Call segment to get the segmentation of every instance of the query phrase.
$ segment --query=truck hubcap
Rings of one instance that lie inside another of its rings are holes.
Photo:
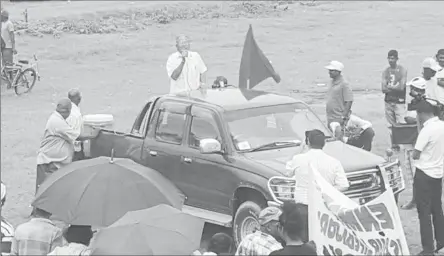
[[[260,228],[260,226],[255,217],[249,216],[250,217],[246,217],[242,223],[241,228],[241,239],[242,239],[246,236],[252,233]]]

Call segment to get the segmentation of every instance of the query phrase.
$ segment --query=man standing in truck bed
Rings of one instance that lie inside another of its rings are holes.
[[[405,103],[406,95],[406,89],[407,69],[397,63],[398,59],[398,52],[395,50],[390,50],[387,55],[389,66],[382,72],[382,81],[381,85],[382,91],[385,95],[384,99],[385,103],[385,114],[389,127],[393,126],[400,123],[404,123],[404,116],[406,112],[406,107]],[[392,145],[392,149],[399,150],[399,145]]]
[[[205,86],[205,75],[207,68],[200,55],[196,52],[190,51],[190,40],[186,35],[181,35],[176,38],[176,45],[177,51],[169,56],[166,66],[167,72],[170,79],[170,93],[187,92],[200,89]]]

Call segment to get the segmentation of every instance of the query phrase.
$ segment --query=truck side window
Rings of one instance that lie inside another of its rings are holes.
[[[189,146],[193,148],[199,148],[201,138],[202,139],[206,139],[210,138],[215,139],[222,143],[220,135],[217,124],[214,118],[209,111],[205,111],[204,114],[200,113],[192,116],[190,132],[189,141]]]
[[[152,105],[152,102],[150,102],[146,104],[137,118],[132,129],[131,133],[138,136],[144,136],[146,131],[146,129],[148,122],[150,111],[147,110],[149,110],[151,105]]]
[[[169,112],[165,109],[160,112],[156,129],[155,134],[155,138],[160,141],[176,144],[181,144],[183,137],[183,132],[185,128],[186,115],[172,112]]]

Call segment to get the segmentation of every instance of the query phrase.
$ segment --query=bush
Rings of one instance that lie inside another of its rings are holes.
[[[282,12],[288,9],[288,5],[294,3],[294,1],[270,1],[266,2],[244,1],[233,1],[229,6],[228,10],[222,11],[219,5],[203,5],[192,8],[166,6],[162,8],[151,10],[129,10],[125,12],[115,13],[108,13],[105,15],[98,15],[90,19],[61,19],[47,20],[43,21],[39,20],[27,22],[23,21],[14,21],[18,33],[25,33],[35,36],[52,35],[58,38],[63,33],[88,34],[103,34],[119,32],[126,30],[142,30],[154,24],[167,24],[179,20],[202,19],[233,18],[278,15]]]

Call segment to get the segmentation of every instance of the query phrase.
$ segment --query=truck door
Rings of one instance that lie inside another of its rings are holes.
[[[183,143],[184,133],[187,117],[186,112],[190,105],[185,103],[172,101],[165,101],[163,102],[159,102],[159,107],[155,109],[149,122],[147,135],[143,145],[143,159],[144,165],[160,172],[174,183],[176,183],[175,174],[181,169],[181,153],[184,147]]]
[[[191,109],[191,119],[187,130],[186,147],[182,150],[181,159],[181,170],[177,182],[178,187],[188,196],[187,205],[206,209],[222,213],[231,214],[230,207],[230,201],[237,185],[237,178],[233,173],[228,160],[227,156],[221,153],[209,154],[201,154],[199,148],[199,140],[211,138],[216,139],[224,146],[224,139],[220,128],[221,124],[214,111],[200,106],[193,105]]]

